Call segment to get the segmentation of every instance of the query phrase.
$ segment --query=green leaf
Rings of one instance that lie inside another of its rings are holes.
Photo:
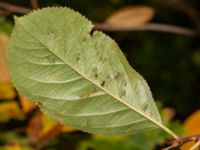
[[[159,114],[152,97],[149,87],[143,78],[134,70],[131,67],[117,45],[112,39],[101,32],[96,31],[91,35],[92,26],[91,22],[76,12],[68,8],[46,8],[41,10],[35,11],[28,15],[16,19],[16,23],[12,34],[12,38],[8,50],[8,63],[11,76],[15,86],[21,93],[34,102],[39,104],[44,112],[58,121],[84,131],[93,133],[113,135],[117,134],[122,135],[131,134],[155,128],[162,125]]]

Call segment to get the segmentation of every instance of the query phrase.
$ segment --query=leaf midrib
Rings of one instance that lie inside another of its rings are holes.
[[[120,98],[112,94],[112,93],[105,89],[101,86],[98,83],[94,82],[86,77],[86,76],[81,73],[76,69],[69,63],[64,60],[56,55],[57,54],[53,53],[49,47],[42,43],[42,41],[38,38],[30,31],[23,26],[24,25],[20,23],[18,19],[18,22],[17,22],[26,32],[30,33],[31,36],[37,40],[38,40],[38,42],[49,50],[49,52],[50,52],[56,57],[62,61],[78,74],[84,78],[84,79],[93,84],[103,91],[104,92],[106,93],[121,103],[134,112],[140,115],[148,120],[154,124],[162,128],[163,128],[163,125],[159,122],[154,119],[153,119],[149,116],[145,114],[133,106],[127,103]]]

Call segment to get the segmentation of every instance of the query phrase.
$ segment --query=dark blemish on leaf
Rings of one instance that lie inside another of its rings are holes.
[[[90,121],[88,120],[84,123],[86,127],[90,127],[91,125]]]
[[[110,79],[110,75],[109,77],[108,75],[106,80],[109,80]]]
[[[101,84],[102,88],[104,86],[106,81],[102,81]]]
[[[98,74],[96,72],[95,74],[95,78],[98,78]]]
[[[107,77],[105,81],[109,81],[111,78],[112,77],[108,76]]]
[[[127,96],[126,95],[126,90],[123,90],[120,96],[121,97]]]
[[[90,95],[95,93],[99,90],[96,88],[94,88],[90,90],[83,94],[78,97],[82,98],[86,98],[90,96]]]
[[[80,54],[78,54],[76,58],[77,62],[81,61],[80,60]]]
[[[149,105],[148,104],[144,104],[143,110],[146,111],[147,110]]]
[[[59,110],[61,113],[65,113],[66,110],[65,107],[63,107]]]
[[[98,78],[98,71],[96,67],[94,67],[92,71],[94,72],[95,79],[96,78]]]
[[[107,76],[106,80],[103,80],[101,83],[102,88],[105,84],[110,78],[110,76]]]
[[[100,57],[99,61],[103,63],[105,63],[107,60],[108,59],[104,57]]]
[[[151,111],[149,112],[150,116],[153,116],[153,112]]]
[[[77,61],[78,62],[79,62],[80,58],[78,55],[76,59]]]
[[[49,63],[55,63],[55,60],[53,56],[47,56],[46,58]]]
[[[84,37],[83,40],[84,43],[87,39],[87,37]]]
[[[119,80],[121,78],[122,74],[119,72],[118,71],[114,78],[115,80]]]
[[[53,34],[53,32],[51,31],[47,33],[48,35],[49,36]]]

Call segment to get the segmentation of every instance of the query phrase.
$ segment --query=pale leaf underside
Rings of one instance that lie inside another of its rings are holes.
[[[46,8],[41,10],[35,11],[28,15],[16,19],[16,23],[8,50],[8,64],[12,80],[18,91],[34,102],[40,104],[42,110],[51,117],[64,124],[66,124],[84,131],[93,133],[113,135],[125,135],[148,130],[157,127],[156,122],[161,123],[159,114],[154,102],[148,86],[143,78],[134,70],[131,67],[115,42],[110,38],[101,32],[97,31],[90,35],[92,24],[84,17],[68,8]]]

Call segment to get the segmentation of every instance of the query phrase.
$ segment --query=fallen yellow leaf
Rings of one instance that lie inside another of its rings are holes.
[[[198,110],[192,114],[186,119],[184,123],[184,127],[186,131],[187,135],[191,135],[198,134],[200,133],[200,109]]]
[[[64,125],[63,124],[62,131],[64,132],[68,132],[66,133],[77,131],[77,130],[68,126]]]
[[[11,119],[18,119],[20,120],[25,118],[23,117],[25,117],[23,113],[19,107],[17,103],[18,102],[10,101],[8,102],[6,102],[0,103],[0,122],[6,122],[10,120]]]
[[[11,83],[9,82],[0,82],[0,99],[5,100],[7,100],[14,99],[16,95],[16,93]]]
[[[37,108],[37,105],[36,105],[30,101],[26,99],[27,98],[21,95],[19,95],[19,99],[23,110],[25,113],[28,113],[34,109]]]
[[[33,150],[33,149],[29,147],[23,146],[21,144],[17,143],[14,143],[10,145],[6,145],[2,147],[0,147],[0,150],[29,150]],[[1,149],[1,148],[2,148],[3,149]]]
[[[43,130],[41,134],[45,134],[49,132],[54,126],[58,125],[58,123],[47,116],[43,114],[42,121],[43,126],[44,126]],[[76,130],[70,127],[65,125],[66,126],[62,125],[61,124],[62,128],[62,131],[65,132],[72,132]]]
[[[48,133],[52,128],[58,124],[57,122],[48,117],[42,113],[41,120],[43,128],[40,133],[42,134],[40,135],[44,135]]]
[[[126,27],[131,27],[135,26],[142,25],[150,21],[153,17],[155,13],[155,10],[153,8],[146,6],[142,6],[143,5],[139,6],[130,6],[124,7],[118,10],[113,13],[106,19],[106,23],[111,24],[115,26]]]
[[[200,110],[197,110],[197,111],[190,115],[185,121],[183,125],[184,129],[185,129],[187,136],[191,136],[196,134],[200,134]],[[183,150],[187,150],[195,143],[193,142],[189,142],[191,143],[184,144],[181,149]],[[198,150],[197,148],[196,150]]]
[[[71,127],[64,126],[51,119],[41,112],[39,112],[31,119],[27,128],[26,131],[28,135],[33,141],[37,141],[45,143],[52,138],[56,136],[62,132],[71,132],[75,130],[76,129],[69,128]]]
[[[4,148],[4,150],[22,150],[22,148],[20,144],[13,144],[11,145],[6,145]]]
[[[6,33],[0,32],[0,81],[2,82],[6,82],[10,81],[10,78],[7,70],[6,61],[6,55],[5,53],[6,47],[9,41],[9,37]]]

